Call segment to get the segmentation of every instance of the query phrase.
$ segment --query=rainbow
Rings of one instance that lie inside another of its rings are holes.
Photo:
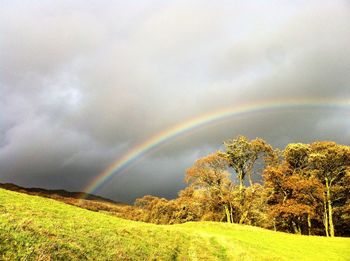
[[[288,100],[259,102],[231,107],[204,114],[190,119],[158,133],[141,143],[132,148],[114,162],[92,180],[84,190],[87,193],[92,193],[105,184],[114,176],[120,173],[137,160],[165,143],[174,139],[186,133],[199,129],[208,125],[223,121],[233,117],[242,116],[246,114],[251,114],[265,112],[271,112],[277,110],[300,109],[339,109],[346,110],[350,109],[350,100],[332,100],[334,101],[323,99],[301,99],[295,100],[290,99]]]

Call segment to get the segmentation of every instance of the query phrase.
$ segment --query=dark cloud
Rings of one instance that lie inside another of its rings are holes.
[[[347,1],[270,2],[246,4],[242,1],[224,1],[219,5],[212,2],[178,1],[167,3],[156,1],[139,4],[103,1],[48,1],[39,3],[16,1],[1,2],[0,17],[0,111],[0,164],[1,182],[13,182],[23,185],[80,190],[114,161],[135,145],[162,131],[189,119],[220,109],[265,101],[282,102],[287,99],[321,99],[331,101],[350,99],[350,7]],[[136,197],[149,193],[172,198],[182,186],[184,171],[197,158],[220,148],[224,140],[243,134],[251,138],[259,136],[281,149],[289,142],[309,142],[326,139],[349,145],[350,137],[349,108],[325,108],[301,108],[246,114],[210,124],[167,142],[155,151],[143,156],[123,173],[117,175],[97,192],[115,199],[131,201]]]

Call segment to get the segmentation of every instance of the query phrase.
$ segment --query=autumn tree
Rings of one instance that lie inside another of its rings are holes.
[[[236,174],[239,182],[239,188],[241,193],[243,191],[245,178],[248,177],[249,182],[251,187],[253,185],[252,176],[255,165],[257,163],[258,159],[262,158],[266,163],[271,162],[274,157],[274,152],[271,146],[263,140],[259,138],[249,141],[245,136],[240,136],[235,139],[230,140],[224,143],[226,150],[223,156],[226,157],[230,167],[232,167]]]
[[[170,224],[175,222],[173,217],[177,211],[176,206],[174,200],[169,200],[150,195],[145,195],[144,197],[136,199],[135,206],[143,210],[143,215],[139,216],[141,221],[149,222],[159,224]]]
[[[322,210],[322,185],[314,174],[310,170],[309,161],[311,149],[309,144],[297,143],[293,143],[288,145],[287,145],[283,153],[284,158],[286,163],[293,173],[293,178],[290,179],[291,184],[290,184],[294,192],[293,196],[298,204],[302,205],[301,209],[307,209],[307,212],[305,212],[307,219],[307,233],[311,236],[312,226],[312,221],[319,222],[319,214]]]
[[[228,164],[227,160],[219,153],[214,153],[196,161],[193,166],[188,169],[187,168],[185,180],[192,187],[196,190],[198,195],[203,195],[203,200],[209,203],[212,208],[223,207],[226,215],[226,220],[231,223],[233,219],[232,214],[232,208],[230,200],[232,183],[229,177],[229,173],[227,172]]]
[[[268,228],[270,223],[266,212],[266,195],[264,187],[260,184],[256,183],[251,186],[247,187],[242,196],[238,188],[232,190],[232,195],[231,200],[234,214],[234,223],[251,225],[263,227]],[[243,200],[241,199],[243,195]]]
[[[283,152],[284,160],[280,165],[268,167],[264,172],[265,187],[271,193],[268,201],[270,213],[275,222],[275,225],[290,232],[301,234],[304,229],[306,234],[311,234],[311,219],[317,217],[317,212],[319,208],[322,197],[321,185],[317,178],[312,175],[308,168],[308,160],[310,149],[308,144],[289,144]]]
[[[181,223],[191,221],[197,221],[201,220],[208,210],[207,210],[205,202],[203,202],[201,197],[193,186],[189,186],[182,190],[178,192],[178,196],[175,200],[177,207],[177,212],[174,217],[177,221],[177,223]]]
[[[335,191],[334,191],[336,195],[336,204],[334,207],[334,220],[335,218],[334,226],[338,236],[349,236],[350,234],[350,172],[348,169],[345,176],[342,180],[336,187]]]
[[[311,150],[309,159],[310,167],[314,174],[323,183],[324,199],[324,224],[326,235],[333,237],[335,233],[333,215],[333,206],[341,201],[346,202],[349,196],[345,194],[339,198],[341,194],[337,192],[341,186],[345,186],[347,181],[347,177],[350,170],[350,147],[326,141],[327,142],[315,142],[310,145]]]

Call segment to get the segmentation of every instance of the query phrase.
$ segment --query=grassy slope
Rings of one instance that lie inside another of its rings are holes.
[[[180,225],[163,226],[130,221],[117,218],[106,214],[94,212],[61,203],[50,199],[27,195],[0,189],[0,260],[30,260],[34,259],[45,260],[73,260],[146,260],[151,259],[172,260],[176,259],[185,260],[311,260],[350,260],[350,238],[328,238],[299,236],[269,231],[254,227],[206,222],[188,223]]]

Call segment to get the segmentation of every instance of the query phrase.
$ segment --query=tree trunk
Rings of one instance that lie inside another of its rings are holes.
[[[332,204],[331,197],[331,193],[328,179],[326,179],[326,187],[327,191],[326,191],[328,207],[328,216],[329,228],[330,236],[333,237],[334,237],[335,234],[334,233],[333,215]]]
[[[239,186],[239,190],[241,196],[242,194],[242,193],[244,186],[243,179],[240,175],[239,180],[239,184],[240,182]]]
[[[245,211],[241,216],[239,223],[239,224],[243,224],[243,223],[245,220],[248,214],[248,211]]]
[[[251,173],[249,173],[248,176],[248,178],[250,186],[251,188],[253,186],[253,182],[251,177]]]
[[[328,216],[329,220],[329,224],[330,236],[333,237],[335,236],[334,228],[333,219],[333,214],[332,205],[331,201],[328,201],[328,209],[329,213]]]
[[[295,234],[301,234],[301,230],[299,225],[297,225],[293,220],[292,222],[292,226]]]
[[[224,205],[226,216],[226,218],[228,223],[232,223],[231,220],[230,213],[228,208],[227,205]]]
[[[324,225],[325,229],[326,237],[329,237],[328,224],[328,220],[327,207],[327,203],[325,198],[324,200]]]
[[[311,235],[311,221],[310,214],[307,215],[308,229],[308,235]]]
[[[231,223],[234,223],[233,215],[233,211],[231,203],[230,204],[230,211]]]

